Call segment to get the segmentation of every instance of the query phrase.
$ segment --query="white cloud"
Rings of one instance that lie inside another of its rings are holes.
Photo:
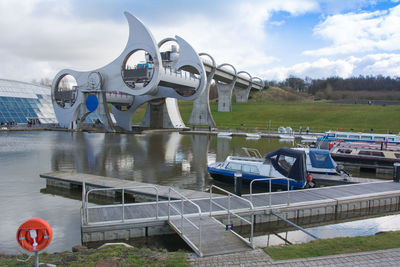
[[[311,62],[301,63],[288,68],[278,67],[265,72],[266,66],[280,63],[279,59],[266,49],[270,40],[265,28],[266,23],[280,25],[286,21],[270,21],[274,12],[284,11],[294,16],[321,11],[320,3],[335,1],[331,0],[273,0],[237,1],[233,0],[228,3],[216,1],[210,10],[197,8],[188,12],[188,6],[184,8],[170,8],[167,14],[161,9],[148,14],[139,11],[135,14],[147,25],[158,41],[166,37],[180,36],[186,40],[199,52],[207,52],[215,58],[218,64],[229,63],[235,66],[238,71],[243,70],[250,72],[254,76],[278,79],[284,79],[290,74],[301,76],[324,77],[335,75],[346,77],[362,72],[381,74],[399,75],[399,59],[393,51],[400,49],[400,33],[394,25],[400,25],[400,5],[387,11],[370,12],[357,14],[351,13],[330,16],[314,29],[315,34],[333,43],[329,46],[303,53],[325,57]],[[28,81],[34,79],[39,80],[46,77],[51,78],[61,69],[70,68],[80,70],[89,70],[101,67],[113,60],[122,52],[128,37],[128,26],[121,11],[120,18],[115,22],[107,12],[107,8],[102,7],[101,16],[83,17],[84,11],[77,14],[74,1],[42,0],[10,1],[0,0],[0,34],[2,38],[0,44],[0,78],[4,78]],[[329,55],[363,52],[374,51],[375,55],[342,59],[330,59]],[[378,50],[391,51],[385,55]],[[116,9],[109,13],[116,14]],[[120,6],[122,2],[115,1]],[[353,5],[358,1],[351,1]]]
[[[124,47],[128,36],[128,27],[126,22],[118,23],[103,17],[80,18],[73,13],[72,2],[68,1],[44,0],[12,1],[0,0],[0,32],[2,39],[0,46],[0,53],[2,64],[7,66],[8,71],[0,72],[0,77],[20,80],[22,76],[26,80],[39,79],[45,76],[52,78],[60,69],[69,68],[80,70],[89,70],[103,66],[118,56]],[[265,64],[276,62],[277,58],[265,53],[265,48],[268,40],[264,30],[265,22],[269,20],[272,13],[278,11],[285,11],[293,15],[297,15],[318,9],[318,4],[313,0],[282,0],[263,1],[259,0],[250,2],[234,1],[227,5],[223,3],[213,5],[224,5],[224,12],[216,14],[200,10],[194,10],[189,14],[185,11],[176,10],[177,14],[161,23],[162,19],[153,20],[152,17],[140,17],[140,13],[135,14],[148,26],[158,40],[167,37],[178,35],[185,39],[199,52],[207,52],[214,56],[218,64],[227,62],[232,64],[239,70],[249,71],[253,75],[259,75]],[[160,13],[154,15],[163,17],[162,11],[155,11]],[[19,72],[12,72],[11,69],[19,69]],[[46,64],[46,68],[41,67]]]
[[[279,20],[281,21],[272,21],[268,23],[274,26],[280,26],[286,23],[285,22],[284,20]]]
[[[314,50],[308,50],[303,52],[304,55],[319,56],[329,56],[341,54],[361,53],[375,51],[386,51],[390,52],[399,50],[400,46],[400,31],[397,29],[400,24],[400,5],[388,10],[371,12],[341,14],[330,16],[323,22],[316,26],[314,30],[314,34],[333,43],[329,46]]]
[[[127,25],[119,25],[110,21],[87,21],[73,17],[69,12],[68,2],[60,1],[45,1],[34,0],[30,1],[0,1],[0,33],[2,37],[0,44],[0,57],[2,66],[0,70],[0,77],[5,78],[28,81],[47,77],[52,78],[60,69],[69,68],[80,70],[95,69],[108,63],[120,54],[127,40],[128,30]],[[50,10],[37,10],[37,5],[49,4]]]
[[[361,57],[356,57],[352,56],[345,59],[331,60],[326,58],[322,58],[312,62],[305,62],[289,67],[284,67],[274,68],[264,72],[263,74],[266,79],[271,80],[283,80],[289,76],[292,75],[303,78],[307,76],[313,78],[325,78],[333,76],[339,76],[345,78],[353,76],[366,75],[400,76],[400,54],[389,54],[383,53],[381,54],[373,54]]]
[[[265,34],[264,23],[270,19],[272,13],[278,11],[285,11],[293,15],[297,15],[319,9],[316,1],[308,0],[301,1],[295,0],[289,0],[285,1],[275,0],[270,1],[258,1],[246,2],[242,1],[237,4],[232,4],[225,13],[214,16],[210,16],[205,13],[183,16],[178,20],[174,21],[174,26],[170,24],[166,25],[152,25],[151,28],[158,40],[169,35],[172,36],[176,34],[187,40],[199,52],[206,52],[210,54],[214,57],[218,64],[229,63],[235,66],[238,70],[245,70],[249,72],[253,75],[259,76],[267,64],[279,61],[276,57],[267,54],[265,50],[269,37]]]

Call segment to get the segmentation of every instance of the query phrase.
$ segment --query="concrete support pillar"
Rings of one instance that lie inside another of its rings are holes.
[[[107,132],[115,132],[114,125],[112,121],[107,102],[106,97],[105,91],[101,90],[102,91],[89,91],[83,92],[84,99],[84,103],[80,107],[80,114],[82,114],[77,122],[78,128],[81,129],[84,122],[86,118],[90,113],[95,112],[99,115],[103,124],[104,128]]]
[[[181,117],[178,106],[177,99],[171,98],[165,98],[161,99],[150,101],[148,106],[144,117],[142,122],[140,126],[144,127],[148,127],[154,129],[171,129],[175,128],[177,129],[181,129],[186,127]]]
[[[138,105],[131,105],[127,110],[123,111],[118,109],[113,105],[111,105],[112,112],[116,121],[116,124],[120,127],[126,131],[131,131],[132,129],[132,118],[135,110],[137,109]],[[134,100],[135,103],[137,98],[137,97],[135,97]]]
[[[238,103],[245,103],[248,101],[248,97],[252,86],[252,84],[250,81],[248,87],[243,89],[235,87],[234,90],[237,104]],[[250,79],[251,80],[252,80],[252,76],[247,72],[245,71],[241,71],[237,73],[238,75],[242,73],[244,73],[248,75]]]
[[[232,94],[233,89],[237,79],[237,74],[236,69],[231,65],[226,63],[218,66],[218,68],[220,68],[224,66],[230,66],[234,71],[235,78],[230,82],[231,83],[226,84],[216,81],[216,84],[218,92],[218,112],[231,112],[232,110],[231,104]]]
[[[211,113],[209,102],[209,93],[212,80],[215,73],[216,68],[216,64],[213,58],[209,54],[203,53],[198,54],[201,56],[205,55],[211,59],[213,65],[211,71],[207,77],[207,82],[206,87],[201,95],[196,99],[194,101],[192,112],[188,123],[192,125],[199,125],[206,126],[215,127],[216,125]]]
[[[102,90],[100,94],[99,101],[99,116],[102,118],[104,126],[108,133],[109,132],[115,132],[114,124],[113,123],[107,101],[106,95],[106,91],[104,90]]]

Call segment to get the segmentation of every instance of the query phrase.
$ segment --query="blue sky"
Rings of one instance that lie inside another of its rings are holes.
[[[128,27],[123,12],[127,11],[138,17],[150,30],[158,41],[166,37],[180,36],[189,42],[197,52],[207,52],[215,58],[218,64],[231,63],[239,70],[244,70],[264,79],[282,80],[291,75],[300,77],[323,78],[334,76],[348,77],[362,75],[400,76],[400,0],[262,0],[243,1],[235,0],[204,1],[176,0],[165,1],[107,0],[0,0],[0,78],[28,81],[35,79],[48,78],[52,79],[59,70],[69,68],[80,70],[89,70],[101,67],[113,60],[122,52],[128,37]]]

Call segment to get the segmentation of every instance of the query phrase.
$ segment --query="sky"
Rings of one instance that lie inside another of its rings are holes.
[[[128,25],[123,12],[127,11],[141,20],[150,30],[157,41],[167,37],[180,36],[191,44],[198,53],[204,52],[212,55],[218,64],[230,63],[239,71],[247,71],[253,76],[268,80],[283,80],[289,76],[317,78],[336,76],[345,78],[362,75],[378,75],[400,77],[400,0],[228,0],[163,0],[17,0],[0,0],[0,78],[30,82],[46,78],[53,79],[57,72],[63,69],[70,69],[86,71],[99,68],[109,63],[119,56],[125,47],[128,37]]]

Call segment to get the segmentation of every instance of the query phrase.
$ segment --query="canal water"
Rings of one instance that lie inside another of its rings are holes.
[[[80,222],[81,193],[64,190],[55,190],[46,187],[46,181],[38,176],[42,173],[65,170],[112,177],[129,180],[166,185],[189,189],[206,191],[213,181],[206,171],[207,164],[216,161],[222,161],[229,155],[244,155],[242,147],[256,148],[263,154],[285,146],[295,146],[293,142],[281,142],[277,139],[264,138],[257,140],[242,138],[221,138],[205,135],[183,135],[176,132],[170,133],[155,133],[143,135],[124,134],[78,133],[51,131],[40,131],[38,132],[4,132],[0,133],[0,245],[0,253],[20,253],[15,237],[19,225],[29,218],[38,217],[45,219],[53,227],[53,241],[46,251],[51,252],[66,250],[81,243]]]

